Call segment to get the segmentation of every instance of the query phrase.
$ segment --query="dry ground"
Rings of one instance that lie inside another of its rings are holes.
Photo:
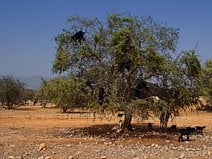
[[[88,159],[105,158],[110,159],[114,158],[127,159],[158,158],[158,157],[163,158],[210,158],[212,154],[212,113],[208,112],[191,112],[183,113],[172,121],[170,121],[169,126],[175,124],[179,127],[202,125],[206,125],[206,128],[203,135],[196,134],[191,136],[191,141],[178,143],[177,138],[179,137],[175,134],[171,134],[157,129],[159,123],[158,119],[150,119],[141,123],[135,119],[133,122],[134,127],[139,129],[135,131],[126,133],[123,135],[118,135],[112,131],[112,128],[119,118],[113,118],[111,121],[100,119],[93,120],[92,114],[62,114],[58,108],[49,107],[45,108],[41,108],[40,106],[23,106],[15,110],[5,110],[0,107],[0,159],[15,158],[38,159],[47,158],[57,159],[69,158]],[[152,122],[154,127],[151,132],[146,132],[146,123]]]

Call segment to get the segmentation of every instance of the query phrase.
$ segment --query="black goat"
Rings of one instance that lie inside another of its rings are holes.
[[[196,130],[196,132],[203,134],[201,133],[203,133],[203,129],[207,128],[205,127],[207,126],[195,126]]]
[[[81,42],[82,40],[85,41],[84,34],[86,33],[83,31],[79,31],[73,35],[72,38],[74,41]]]
[[[172,132],[176,132],[177,130],[177,126],[175,125],[171,125],[168,129],[168,131]]]
[[[195,132],[196,129],[193,127],[187,127],[179,130],[179,135],[178,139],[179,143],[181,140],[183,143],[184,139],[183,141],[183,136],[186,136],[188,138],[185,140],[189,141],[189,135],[190,135],[194,132]]]
[[[93,86],[93,82],[89,80],[87,80],[85,84],[87,84],[85,85],[89,87],[93,90],[94,89]]]
[[[145,90],[149,91],[147,85],[145,81],[142,80],[140,81],[139,82],[135,87],[134,89],[133,87],[133,96],[137,98],[139,98],[141,94],[141,92]]]
[[[100,87],[99,90],[99,96],[98,101],[99,99],[99,104],[102,105],[104,100],[105,96],[106,93],[104,88],[102,87]]]
[[[132,65],[133,61],[130,59],[128,59],[123,61],[119,63],[118,64],[118,71],[121,72],[122,72],[126,69],[129,71]]]

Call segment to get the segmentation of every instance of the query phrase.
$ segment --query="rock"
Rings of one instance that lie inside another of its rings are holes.
[[[181,145],[180,144],[179,149],[184,149],[183,145]]]
[[[101,156],[100,159],[107,159],[107,157],[105,156]]]
[[[172,141],[168,140],[165,140],[165,142],[170,143]]]
[[[207,146],[205,145],[201,146],[204,148],[202,149],[207,149]]]
[[[146,156],[144,156],[143,159],[148,159],[148,157]]]
[[[36,159],[45,159],[44,156],[41,156]]]
[[[185,158],[185,154],[183,153],[181,153],[179,157],[179,159]]]
[[[169,149],[166,145],[164,148],[165,150],[169,150]]]
[[[51,156],[47,156],[43,159],[52,159]]]
[[[41,143],[39,146],[38,152],[39,151],[46,150],[46,144],[45,143]]]
[[[156,145],[154,144],[150,145],[153,147]]]
[[[208,136],[206,136],[203,138],[207,140],[211,137],[207,135]]]
[[[171,147],[172,150],[177,150],[177,148],[175,147]]]
[[[71,155],[67,158],[70,159],[74,159],[74,156]]]
[[[188,148],[186,148],[185,151],[190,151],[190,149]]]
[[[25,157],[29,155],[29,153],[25,153],[24,155],[23,153],[23,157]]]

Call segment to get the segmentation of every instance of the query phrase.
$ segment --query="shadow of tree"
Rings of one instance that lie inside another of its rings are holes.
[[[68,138],[69,137],[92,137],[103,138],[114,139],[122,137],[123,138],[136,138],[140,137],[145,138],[157,138],[169,140],[170,138],[170,133],[167,132],[167,130],[160,129],[158,126],[155,127],[150,130],[148,129],[146,124],[137,124],[133,125],[133,130],[131,131],[126,131],[123,133],[118,133],[112,129],[117,125],[113,124],[104,124],[102,125],[94,125],[87,127],[74,128],[62,129],[55,130],[54,135],[56,137]]]
[[[201,111],[212,112],[212,105],[208,105],[210,104],[202,106],[199,108],[196,109],[199,111]]]

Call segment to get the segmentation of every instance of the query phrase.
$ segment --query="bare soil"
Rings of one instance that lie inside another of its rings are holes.
[[[164,158],[211,158],[212,154],[212,113],[208,112],[187,111],[186,113],[180,113],[180,116],[169,122],[169,125],[176,124],[178,128],[190,126],[206,126],[203,134],[193,134],[190,138],[190,142],[178,142],[178,134],[165,131],[158,128],[159,122],[157,118],[143,121],[133,120],[134,131],[126,132],[123,134],[117,134],[111,129],[115,126],[119,119],[118,117],[114,117],[110,121],[98,118],[94,120],[93,115],[88,113],[70,113],[62,114],[58,108],[51,107],[43,108],[40,106],[22,106],[17,108],[17,110],[5,110],[0,107],[0,159],[17,158],[22,159],[45,159],[49,158],[54,159],[96,159],[103,158],[111,159],[115,158],[119,159],[123,159]],[[147,131],[147,123],[153,123],[153,128],[151,131]]]

